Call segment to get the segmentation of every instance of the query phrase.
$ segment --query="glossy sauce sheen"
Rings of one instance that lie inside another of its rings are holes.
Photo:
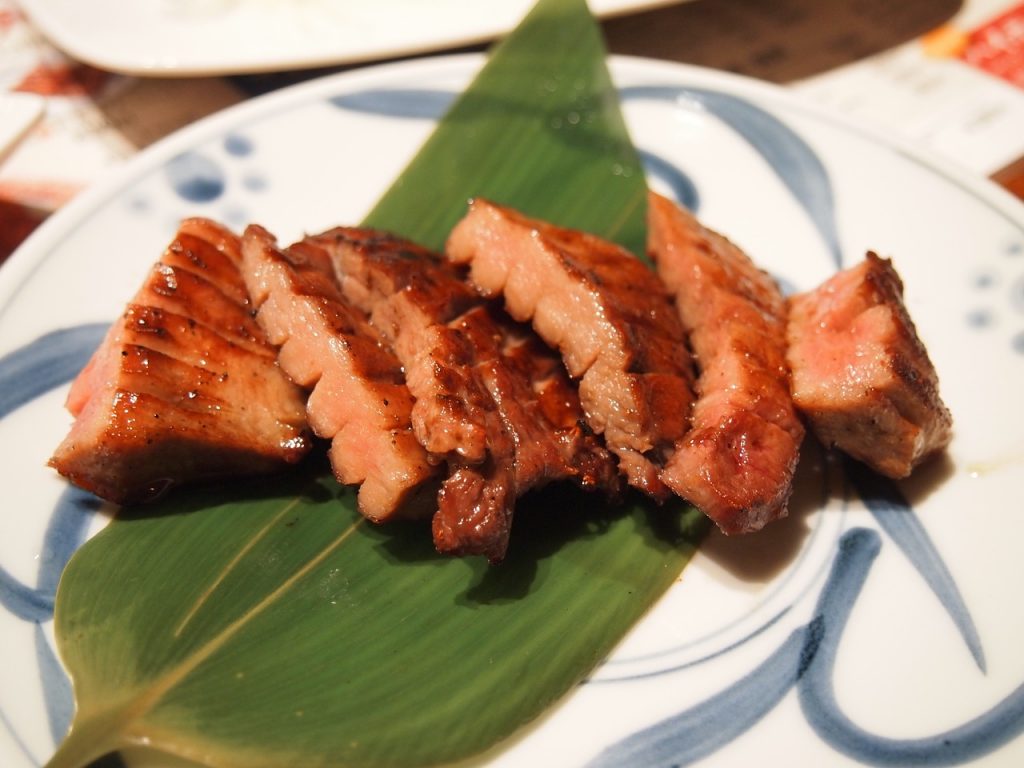
[[[415,400],[412,411],[413,428],[422,445],[440,461],[455,453],[472,462],[482,461],[486,454],[486,408],[478,404],[489,402],[474,377],[475,351],[460,331],[447,324],[481,302],[479,297],[439,256],[415,244],[387,234],[363,229],[337,228],[306,240],[330,251],[344,296],[365,314],[393,348],[406,371],[406,382]]]
[[[785,514],[804,431],[790,398],[785,339],[786,304],[775,282],[730,241],[701,225],[689,212],[653,192],[649,199],[649,251],[665,284],[676,297],[676,306],[689,338],[699,372],[691,427],[677,446],[660,477],[672,490],[701,509],[727,534],[755,531]]]
[[[338,228],[306,240],[312,247],[324,247],[332,254],[343,293],[371,319],[404,364],[409,388],[416,400],[412,415],[417,435],[437,461],[446,461],[450,474],[442,484],[432,527],[436,549],[447,554],[482,554],[495,563],[506,553],[516,499],[528,490],[555,480],[571,479],[583,487],[617,493],[618,485],[614,461],[598,440],[581,425],[582,413],[577,395],[559,359],[528,327],[515,322],[500,308],[479,298],[450,263],[437,255],[400,238],[366,229]]]
[[[470,265],[470,280],[485,296],[503,296],[508,312],[519,321],[530,321],[541,338],[559,351],[570,374],[579,380],[579,396],[590,428],[602,435],[630,484],[661,500],[670,494],[658,476],[662,462],[684,432],[693,395],[691,365],[681,327],[664,288],[650,269],[622,248],[594,236],[534,220],[509,209],[478,198],[450,235],[446,252],[455,263]]]
[[[432,507],[437,471],[411,430],[412,399],[405,385],[401,365],[359,311],[344,300],[336,281],[328,253],[305,242],[282,251],[268,231],[251,224],[243,235],[243,272],[258,312],[257,317],[271,342],[279,347],[278,358],[281,367],[296,383],[311,391],[307,403],[308,420],[318,436],[331,439],[330,460],[339,482],[359,485],[358,504],[361,514],[377,522],[399,517],[428,515]]]
[[[219,225],[204,219],[187,219],[133,299],[71,387],[66,406],[76,418],[67,437],[58,447],[49,463],[77,485],[118,504],[151,499],[175,484],[223,476],[270,473],[301,459],[311,446],[305,419],[303,393],[282,375],[275,362],[275,353],[251,315],[251,307],[239,270],[240,254],[239,238]]]

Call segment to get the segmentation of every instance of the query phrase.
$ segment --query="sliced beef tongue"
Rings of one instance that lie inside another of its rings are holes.
[[[616,495],[618,486],[614,462],[593,435],[581,428],[577,396],[558,360],[538,339],[523,339],[522,330],[502,311],[492,305],[479,305],[453,321],[453,327],[470,340],[476,356],[472,374],[490,401],[484,409],[488,454],[482,463],[471,463],[460,457],[450,461],[451,474],[442,487],[432,529],[437,550],[454,554],[483,554],[493,562],[502,560],[507,549],[515,501],[527,491],[557,480],[572,479],[587,489],[600,489]],[[557,391],[565,404],[560,412],[552,413],[551,402]],[[576,410],[576,420],[569,421],[567,412]]]
[[[340,483],[359,484],[358,501],[360,512],[373,521],[430,514],[435,502],[437,470],[412,432],[410,417],[413,399],[405,385],[401,365],[360,312],[345,300],[336,281],[329,253],[308,243],[283,250],[277,247],[274,237],[261,227],[251,224],[243,235],[243,269],[250,294],[258,309],[257,318],[272,343],[279,346],[278,361],[283,370],[298,384],[311,391],[307,404],[308,421],[318,436],[331,439],[330,460]]]
[[[689,338],[699,372],[691,428],[677,446],[660,477],[672,490],[701,509],[727,534],[755,531],[786,512],[804,430],[792,404],[786,360],[786,303],[774,281],[726,238],[702,226],[694,216],[662,196],[652,193],[649,200],[649,249],[664,282],[676,298],[676,305]]]
[[[440,461],[455,453],[472,462],[483,462],[487,451],[486,418],[490,400],[472,372],[478,355],[463,333],[447,325],[481,300],[439,255],[399,237],[368,229],[337,228],[305,240],[329,249],[336,259],[336,272],[344,295],[367,315],[391,345],[405,369],[407,384],[415,400],[412,411],[413,428],[422,445]]]
[[[870,252],[862,262],[837,274],[815,289],[791,298],[788,331],[793,398],[820,440],[866,463],[880,473],[895,478],[907,477],[918,463],[948,445],[952,434],[952,417],[939,396],[937,374],[903,302],[903,283],[890,261]]]
[[[562,467],[555,463],[556,470],[565,473],[584,489],[602,491],[615,500],[621,495],[622,486],[614,458],[587,425],[577,390],[567,374],[560,356],[542,341],[529,326],[516,323],[493,303],[488,305],[488,311],[503,331],[501,357],[502,365],[514,373],[516,382],[531,382],[531,391],[487,385],[500,409],[510,411],[516,407],[528,407],[547,435],[554,438],[554,450],[561,455]],[[534,448],[530,445],[520,445],[520,456],[525,457]],[[516,402],[509,401],[509,393],[515,394]],[[551,472],[548,468],[531,472]],[[491,382],[496,377],[488,376],[486,381]]]
[[[559,359],[527,326],[517,323],[494,304],[485,302],[465,283],[457,270],[443,258],[402,239],[370,230],[338,228],[305,241],[331,250],[345,295],[364,310],[389,341],[405,367],[408,384],[417,401],[413,411],[417,434],[438,459],[446,460],[451,471],[441,488],[432,525],[437,550],[455,555],[482,554],[495,563],[505,556],[516,502],[524,492],[554,480],[571,479],[582,486],[617,493],[619,483],[612,458],[595,437],[581,425],[582,413],[577,395]]]
[[[569,373],[579,380],[579,395],[589,427],[603,436],[630,484],[661,500],[670,493],[659,477],[662,462],[685,431],[692,398],[691,363],[678,317],[665,290],[655,274],[625,250],[595,236],[534,220],[506,207],[478,198],[450,235],[446,250],[455,263],[470,265],[470,280],[487,297],[502,295],[510,315],[521,321],[530,321],[540,337],[560,352]]]
[[[277,369],[275,352],[251,317],[251,308],[239,269],[241,244],[235,234],[206,219],[187,219],[122,315],[111,327],[99,348],[73,384],[66,404],[76,419],[49,463],[77,485],[116,503],[150,500],[173,485],[225,476],[272,472],[301,459],[311,446],[304,411],[304,395]]]

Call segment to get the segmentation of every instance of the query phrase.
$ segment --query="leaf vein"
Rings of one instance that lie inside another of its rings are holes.
[[[365,522],[365,518],[358,518],[322,549],[319,553],[304,564],[259,602],[235,620],[175,667],[169,670],[160,678],[154,680],[152,685],[129,708],[135,711],[132,720],[139,720],[170,690],[219,650],[251,621],[272,605],[305,576],[314,570],[334,552]]]
[[[286,515],[297,506],[300,498],[296,497],[289,503],[248,540],[245,544],[217,575],[192,607],[179,623],[173,633],[173,637],[178,638],[200,609],[209,599],[216,590],[259,541],[263,539],[272,528]]]

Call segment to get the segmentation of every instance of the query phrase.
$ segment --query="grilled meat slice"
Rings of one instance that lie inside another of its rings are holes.
[[[663,286],[651,270],[619,246],[586,233],[560,228],[479,198],[471,202],[469,212],[453,230],[447,244],[448,255],[455,263],[470,264],[470,280],[487,296],[503,295],[508,312],[518,320],[529,321],[544,340],[559,350],[572,377],[580,379],[579,394],[589,427],[603,436],[630,484],[661,500],[670,493],[658,477],[661,463],[684,432],[693,395],[691,365],[681,326]]]
[[[488,399],[479,403],[486,431],[487,455],[483,463],[471,463],[460,457],[450,459],[451,474],[442,487],[432,528],[437,550],[452,554],[483,554],[494,563],[503,559],[507,548],[515,501],[529,490],[557,480],[572,479],[587,489],[602,489],[616,496],[619,478],[610,455],[580,423],[582,415],[576,394],[557,357],[526,328],[518,327],[497,307],[481,305],[469,310],[451,323],[474,352],[473,377]]]
[[[447,324],[481,302],[479,296],[457,275],[452,267],[437,254],[399,237],[372,230],[339,227],[306,240],[327,247],[335,258],[337,275],[346,297],[367,315],[392,346],[405,371],[407,384],[415,400],[411,415],[414,431],[423,446],[441,460],[454,452],[471,462],[482,462],[486,454],[486,410],[489,399],[480,392],[472,370],[478,355],[460,331]]]
[[[250,225],[242,236],[243,271],[252,300],[258,308],[257,318],[272,344],[279,346],[278,359],[280,366],[297,384],[311,391],[307,405],[308,421],[318,436],[331,439],[330,462],[340,483],[359,484],[358,505],[361,513],[376,523],[397,517],[426,515],[433,509],[437,471],[411,431],[410,416],[413,400],[404,382],[401,366],[360,312],[346,302],[335,279],[329,255],[321,249],[307,247],[281,250],[272,235],[258,225]]]
[[[690,213],[654,192],[649,197],[649,248],[661,278],[675,296],[679,315],[688,334],[699,372],[691,428],[677,446],[660,477],[672,490],[704,511],[725,532],[731,534],[756,530],[785,514],[804,431],[791,402],[785,352],[786,303],[774,281],[750,261],[746,254],[722,236],[702,226]]]
[[[301,392],[278,370],[273,349],[253,321],[239,268],[239,238],[208,219],[187,219],[134,298],[70,388],[67,406],[76,420],[48,463],[77,485],[117,504],[149,500],[175,484],[229,475],[269,473],[301,459],[311,446]]]
[[[516,499],[528,490],[554,480],[572,479],[584,487],[618,492],[618,480],[612,458],[595,437],[581,426],[582,412],[577,395],[559,359],[527,326],[516,323],[493,304],[485,304],[445,259],[408,241],[374,230],[339,228],[306,240],[306,244],[331,250],[344,294],[363,309],[390,342],[405,368],[410,389],[416,398],[412,419],[421,442],[436,456],[447,460],[451,474],[441,487],[433,528],[437,550],[452,554],[483,554],[495,563],[505,556]]]
[[[907,477],[918,463],[948,445],[952,435],[952,417],[939,396],[937,374],[903,302],[903,283],[889,260],[870,252],[860,264],[840,272],[812,291],[791,297],[788,328],[789,356],[794,401],[821,442],[843,451],[891,478]]]

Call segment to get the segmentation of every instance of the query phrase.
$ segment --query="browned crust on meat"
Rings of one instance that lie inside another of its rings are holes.
[[[613,460],[597,439],[579,424],[582,416],[577,394],[556,355],[526,326],[516,323],[495,305],[485,303],[447,260],[404,239],[369,229],[337,228],[306,240],[310,246],[330,249],[344,294],[367,314],[394,349],[405,368],[410,389],[416,400],[412,417],[417,436],[438,460],[447,461],[451,473],[442,485],[433,522],[434,542],[440,552],[459,555],[483,555],[495,563],[505,556],[516,502],[525,491],[554,480],[571,479],[585,488],[599,488],[615,494],[619,488]]]
[[[838,448],[891,478],[907,477],[919,463],[947,446],[952,436],[952,417],[939,395],[938,376],[903,301],[903,283],[889,260],[869,251],[864,261],[834,276],[814,290],[792,297],[788,330],[793,399],[823,444]]]
[[[486,410],[489,400],[472,373],[478,353],[461,332],[447,324],[481,302],[479,297],[440,256],[407,240],[375,230],[338,227],[306,240],[307,244],[328,248],[335,259],[336,273],[345,297],[365,313],[395,351],[405,370],[407,384],[415,400],[412,410],[412,427],[421,444],[440,461],[455,453],[470,462],[482,462],[486,454]]]
[[[480,403],[487,437],[487,454],[483,463],[471,463],[461,458],[450,459],[451,474],[441,488],[438,511],[433,520],[434,541],[439,551],[451,554],[482,554],[495,563],[505,556],[516,499],[529,490],[556,480],[572,479],[585,489],[601,489],[615,496],[618,491],[617,472],[609,454],[580,423],[582,415],[577,398],[558,360],[527,328],[517,328],[497,307],[480,305],[469,310],[451,323],[472,345],[477,359],[473,375],[487,400]]]
[[[785,353],[785,302],[775,282],[729,240],[701,225],[689,212],[653,192],[649,198],[649,249],[663,280],[674,295],[682,323],[688,334],[699,372],[691,429],[679,442],[660,477],[671,489],[703,510],[725,532],[730,534],[756,531],[775,518],[785,516],[804,431],[791,402]]]
[[[359,484],[358,503],[361,514],[378,522],[401,516],[422,516],[432,511],[437,472],[411,431],[410,414],[413,401],[405,385],[401,366],[360,312],[346,302],[335,279],[329,255],[308,245],[281,250],[272,235],[259,226],[249,225],[243,236],[244,272],[249,290],[258,308],[257,318],[273,344],[279,345],[278,360],[284,371],[301,386],[311,390],[307,405],[308,421],[318,436],[332,440],[330,459],[338,480],[346,484]]]
[[[589,234],[554,226],[485,200],[476,199],[448,239],[447,254],[455,263],[470,264],[470,280],[485,296],[503,295],[507,310],[518,320],[531,322],[538,335],[559,351],[572,377],[580,379],[579,394],[589,426],[604,437],[630,484],[661,500],[669,493],[657,475],[665,455],[685,430],[692,396],[690,363],[681,328],[662,285],[644,264],[619,246]]]
[[[77,485],[116,503],[144,501],[177,484],[223,476],[272,472],[297,461],[312,447],[305,422],[302,393],[277,370],[274,352],[250,317],[250,307],[237,266],[240,256],[238,236],[206,219],[190,219],[185,222],[123,314],[71,387],[67,407],[77,419],[49,463]]]

